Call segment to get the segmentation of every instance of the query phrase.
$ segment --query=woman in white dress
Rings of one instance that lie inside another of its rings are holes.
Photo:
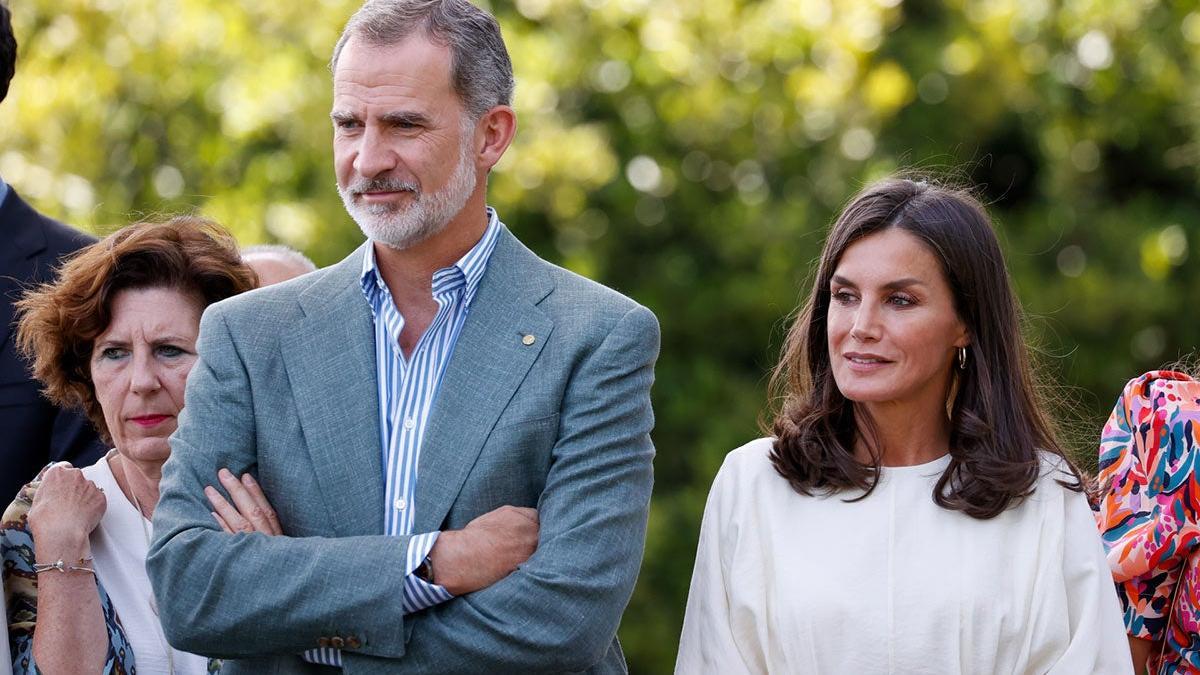
[[[255,287],[255,274],[242,262],[235,242],[221,227],[199,218],[181,217],[165,223],[141,223],[130,226],[85,249],[64,266],[55,282],[29,292],[21,302],[17,344],[28,354],[47,395],[61,405],[81,407],[113,449],[97,463],[79,470],[65,463],[51,465],[23,489],[4,514],[0,537],[10,663],[14,673],[118,673],[200,675],[212,666],[207,658],[170,648],[165,638],[145,567],[152,513],[157,503],[162,466],[171,453],[168,441],[183,406],[184,384],[197,358],[195,345],[202,313],[206,305]],[[245,513],[247,489],[261,498],[257,485],[246,478],[245,490],[237,489],[237,479],[222,475],[221,482]],[[213,504],[242,529],[278,534],[278,526],[248,526],[221,496]],[[272,513],[263,497],[260,513]]]
[[[758,439],[730,453],[716,477],[705,510],[676,669],[677,673],[1132,673],[1117,599],[1079,473],[1063,453],[1033,386],[1020,329],[1020,313],[990,221],[982,207],[968,194],[921,181],[890,179],[867,187],[844,209],[828,236],[812,292],[790,331],[772,384],[783,402],[773,421],[773,438]]]

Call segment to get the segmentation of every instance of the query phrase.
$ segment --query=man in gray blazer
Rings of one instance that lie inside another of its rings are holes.
[[[204,316],[184,409],[164,471],[148,565],[167,638],[179,649],[230,659],[222,672],[317,673],[625,672],[615,633],[640,567],[652,481],[650,389],[658,350],[658,325],[651,312],[618,294],[541,260],[518,241],[486,204],[486,178],[515,134],[511,65],[494,18],[462,0],[370,0],[349,22],[334,52],[334,154],[339,193],[369,240],[340,264],[211,306]],[[229,473],[220,478],[238,511],[227,533],[214,520],[205,490],[223,468],[254,475],[274,510],[256,508]]]

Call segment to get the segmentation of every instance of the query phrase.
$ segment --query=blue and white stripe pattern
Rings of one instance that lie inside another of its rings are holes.
[[[407,361],[398,345],[404,322],[377,268],[373,246],[366,247],[361,279],[365,296],[373,311],[379,388],[381,445],[385,470],[385,529],[387,534],[395,536],[412,534],[415,492],[419,455],[428,419],[444,372],[502,227],[494,209],[487,208],[488,226],[481,240],[453,265],[434,272],[431,291],[439,309]],[[419,533],[410,538],[407,554],[403,602],[404,613],[415,612],[453,598],[443,587],[427,583],[412,574],[432,549],[439,532]],[[305,652],[304,658],[311,662],[334,666],[342,665],[338,649],[324,648]]]

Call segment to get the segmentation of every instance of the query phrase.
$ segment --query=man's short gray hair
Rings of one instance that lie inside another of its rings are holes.
[[[374,47],[396,45],[419,29],[431,40],[448,47],[452,56],[452,79],[455,90],[471,118],[476,120],[495,105],[511,105],[514,80],[511,61],[495,18],[466,0],[368,0],[349,20],[334,49],[330,67],[334,72],[341,52],[350,37],[357,37]]]

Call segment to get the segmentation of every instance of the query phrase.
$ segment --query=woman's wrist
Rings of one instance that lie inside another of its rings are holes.
[[[32,533],[35,544],[35,562],[40,563],[52,563],[58,560],[73,562],[91,557],[90,542],[86,533],[81,536],[77,533],[73,534],[59,532],[51,535],[40,536],[36,533]]]
[[[59,573],[63,574],[76,573],[87,573],[95,576],[95,570],[93,566],[94,561],[90,558],[82,558],[73,562],[62,559],[59,559],[52,563],[34,563],[33,570],[36,574],[49,573]]]

